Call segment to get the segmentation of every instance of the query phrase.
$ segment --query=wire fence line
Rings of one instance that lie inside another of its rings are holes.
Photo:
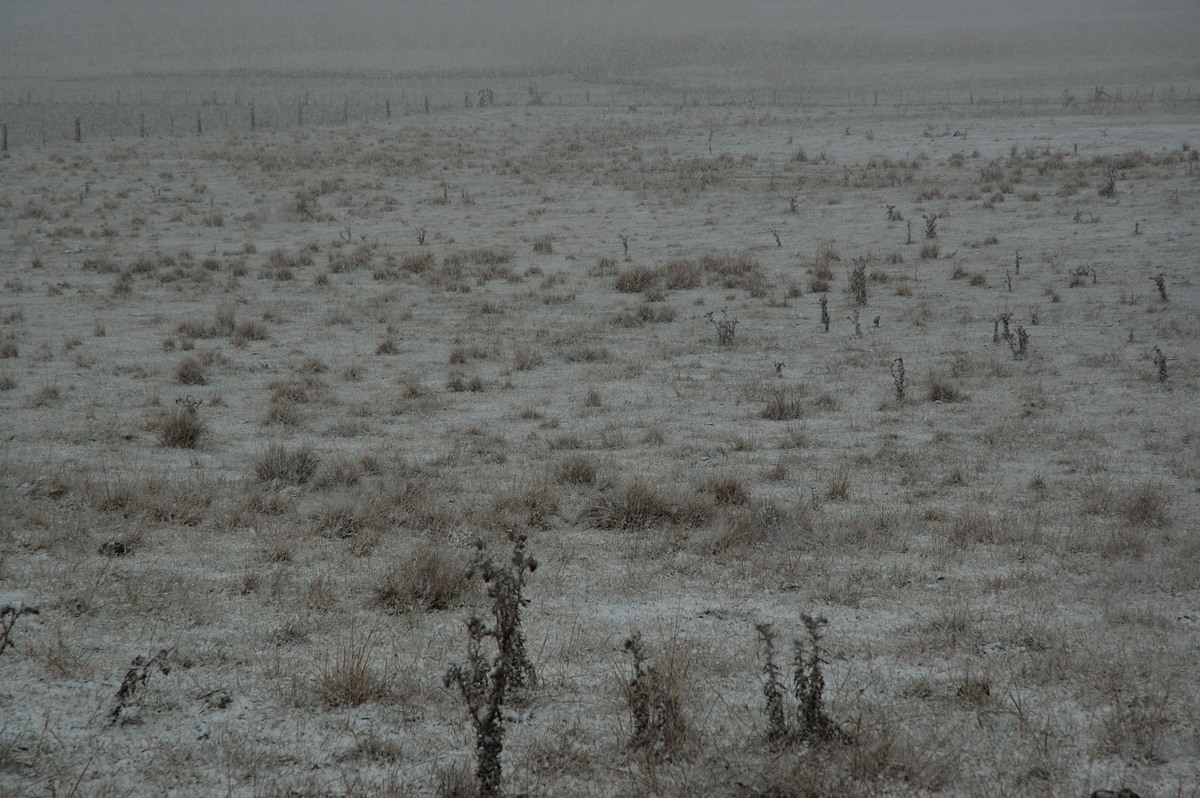
[[[1200,93],[1189,86],[1099,86],[1037,91],[884,91],[852,92],[782,90],[736,87],[689,89],[607,85],[558,80],[541,89],[536,78],[492,80],[481,79],[415,81],[407,88],[320,87],[308,89],[224,85],[220,88],[82,91],[0,90],[0,145],[5,149],[62,142],[155,137],[175,137],[365,123],[384,124],[411,116],[477,113],[494,106],[586,107],[605,113],[671,112],[750,108],[790,110],[871,107],[885,112],[910,113],[942,107],[975,106],[977,113],[1059,110],[1063,113],[1116,115],[1168,108],[1193,109],[1200,103]]]

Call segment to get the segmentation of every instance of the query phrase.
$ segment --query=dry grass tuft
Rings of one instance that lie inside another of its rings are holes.
[[[559,511],[559,502],[557,494],[547,483],[542,482],[528,487],[522,486],[497,492],[493,497],[491,508],[493,515],[485,521],[502,528],[507,528],[516,525],[547,528],[551,520]]]
[[[206,431],[206,425],[193,408],[184,406],[168,412],[159,419],[157,424],[158,438],[161,445],[168,447],[192,449],[196,447]]]
[[[714,554],[744,552],[761,544],[794,540],[798,534],[812,532],[812,514],[808,505],[804,504],[790,510],[781,507],[769,501],[755,500],[743,504],[727,505],[718,511],[709,531],[699,536],[699,544],[704,552]]]
[[[584,521],[595,528],[623,530],[643,529],[674,520],[679,510],[679,504],[641,479],[635,479],[625,484],[603,491],[588,505],[583,514]]]
[[[1169,526],[1172,522],[1168,509],[1170,502],[1169,493],[1160,482],[1144,482],[1122,491],[1117,498],[1116,512],[1129,524],[1156,528]]]
[[[595,483],[599,469],[599,465],[593,457],[583,454],[574,454],[566,457],[559,461],[554,468],[554,477],[559,483],[581,485],[590,485]]]
[[[668,262],[663,268],[666,288],[672,290],[691,289],[701,287],[703,272],[700,266],[693,261],[684,259],[677,259]]]
[[[770,392],[767,403],[762,412],[762,417],[769,420],[782,421],[796,420],[802,418],[804,414],[804,406],[801,398],[796,391],[781,389]]]
[[[657,271],[649,267],[643,266],[633,266],[619,272],[614,282],[614,289],[623,293],[642,293],[656,286],[659,281],[659,275]]]
[[[831,501],[843,501],[848,499],[850,494],[852,475],[849,468],[844,467],[837,470],[832,476],[826,486],[825,493],[825,497]]]
[[[718,506],[736,505],[740,506],[749,503],[751,492],[740,478],[730,475],[711,476],[702,483],[702,490],[710,494],[713,498],[714,503]]]
[[[954,403],[966,401],[969,397],[944,375],[938,372],[931,371],[928,378],[928,398],[933,402]]]
[[[417,550],[407,561],[391,566],[377,578],[372,587],[373,603],[389,612],[402,613],[417,611],[435,611],[447,609],[457,604],[467,591],[471,583],[466,579],[466,564],[443,548],[426,546]]]
[[[297,403],[289,399],[280,397],[272,399],[268,405],[267,412],[264,419],[264,424],[292,427],[298,427],[304,422],[305,414]]]
[[[333,706],[359,706],[369,701],[380,701],[392,697],[392,686],[388,674],[377,667],[372,658],[373,636],[369,634],[360,640],[352,629],[348,639],[340,641],[332,655],[318,670],[315,682],[316,693],[325,702]]]
[[[299,485],[308,482],[315,472],[320,461],[313,449],[305,444],[290,450],[278,443],[271,443],[265,452],[257,458],[254,464],[254,472],[259,480],[265,482],[276,482]]]
[[[176,378],[179,383],[186,385],[203,385],[207,384],[207,379],[205,373],[203,362],[198,358],[194,356],[189,356],[182,359],[176,367]]]

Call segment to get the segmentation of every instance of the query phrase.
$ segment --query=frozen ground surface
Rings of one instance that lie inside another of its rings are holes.
[[[74,28],[29,13],[6,31],[0,109],[11,139],[0,169],[0,607],[6,607],[0,663],[0,795],[469,795],[475,742],[463,700],[442,678],[467,652],[466,619],[489,610],[481,580],[464,575],[479,542],[499,560],[521,533],[540,565],[528,578],[523,628],[540,683],[510,705],[502,760],[505,793],[554,796],[1079,795],[1126,786],[1145,796],[1200,796],[1200,492],[1200,260],[1200,115],[1192,7],[1160,2],[1155,48],[1087,37],[1117,19],[1127,32],[1150,30],[1143,13],[1091,15],[1057,61],[1017,58],[1040,38],[968,40],[909,18],[884,68],[815,50],[798,70],[773,38],[702,65],[670,48],[627,50],[637,82],[605,60],[572,72],[386,72],[383,37],[355,64],[314,49],[279,67],[271,35],[244,66],[277,72],[215,75],[194,41],[112,33],[153,70],[135,74],[120,47],[93,52],[54,45]],[[822,647],[825,709],[847,740],[782,746],[768,743],[756,623],[775,625],[783,670],[805,614],[827,618]],[[626,638],[638,631],[683,721],[666,751],[634,747]],[[466,107],[490,85],[495,107]],[[765,28],[750,12],[728,29]],[[85,55],[103,79],[81,81]],[[874,28],[858,44],[891,40]]]

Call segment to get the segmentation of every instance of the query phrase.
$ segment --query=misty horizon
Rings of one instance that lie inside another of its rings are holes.
[[[503,74],[560,72],[604,80],[671,83],[682,69],[704,66],[735,70],[739,76],[783,87],[824,78],[827,69],[842,78],[877,86],[882,78],[934,85],[990,79],[1028,85],[1055,85],[1064,81],[1184,81],[1200,76],[1200,5],[1188,0],[1032,3],[998,4],[977,2],[785,2],[765,0],[735,4],[674,0],[647,7],[637,2],[589,3],[540,0],[504,4],[467,0],[449,3],[360,0],[347,4],[259,2],[249,9],[231,2],[155,4],[134,0],[95,5],[60,0],[36,5],[11,4],[0,39],[0,74],[9,80],[101,77],[143,73],[282,71]],[[877,74],[847,76],[845,67],[899,66]]]

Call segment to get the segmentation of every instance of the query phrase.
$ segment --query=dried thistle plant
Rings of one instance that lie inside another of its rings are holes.
[[[626,696],[633,720],[631,745],[656,757],[660,757],[680,748],[686,732],[686,723],[683,715],[680,679],[667,668],[658,667],[651,662],[640,633],[636,632],[624,642],[624,649],[632,657],[632,675],[626,686]]]
[[[476,780],[480,795],[491,796],[500,795],[501,766],[500,757],[503,749],[504,721],[502,710],[508,688],[509,666],[500,653],[490,660],[482,651],[482,642],[487,637],[495,637],[495,630],[487,628],[482,619],[473,616],[467,621],[468,637],[467,659],[465,663],[452,665],[444,676],[445,687],[456,683],[466,703],[475,730],[476,742]]]
[[[484,553],[483,542],[477,543],[479,552],[471,572],[482,575],[492,602],[493,625],[489,626],[477,615],[467,621],[468,641],[466,662],[452,665],[444,676],[444,686],[457,685],[466,703],[476,734],[476,779],[480,795],[493,796],[501,794],[501,757],[505,729],[502,708],[514,690],[533,688],[536,684],[536,671],[527,658],[520,616],[521,609],[527,602],[522,595],[526,574],[536,570],[537,561],[525,552],[526,536],[509,532],[515,548],[508,563],[498,565]],[[484,641],[489,638],[495,643],[495,654],[490,657],[483,652]]]
[[[867,284],[866,269],[870,259],[865,256],[854,258],[847,289],[858,306],[866,306],[868,302],[867,295]]]
[[[717,333],[718,343],[723,346],[733,345],[735,338],[736,328],[739,323],[737,317],[730,317],[726,309],[721,309],[721,319],[716,318],[716,311],[710,311],[705,314],[705,318],[713,325]]]
[[[776,661],[775,633],[770,624],[756,624],[763,655],[763,692],[768,723],[768,741],[785,744],[834,740],[849,742],[850,736],[824,712],[824,680],[820,647],[823,627],[828,624],[825,618],[802,614],[801,618],[807,633],[807,643],[799,639],[793,640],[792,675],[791,691],[795,702],[795,721],[789,721],[782,672]]]
[[[1154,356],[1153,361],[1156,367],[1158,381],[1161,383],[1167,383],[1168,375],[1167,359],[1159,347],[1155,345],[1154,350]]]
[[[1160,273],[1152,278],[1152,279],[1156,286],[1160,296],[1161,301],[1165,303],[1170,301],[1168,295],[1165,282],[1165,275]]]
[[[898,357],[892,361],[891,368],[891,374],[893,381],[896,398],[899,403],[904,401],[908,383],[905,370],[904,362],[902,357]]]
[[[792,733],[787,720],[781,671],[775,660],[775,634],[770,624],[763,623],[755,625],[764,654],[763,674],[764,680],[762,690],[766,704],[765,709],[768,725],[767,738],[775,743],[791,739]]]
[[[1029,335],[1022,325],[1017,325],[1015,336],[1009,340],[1011,350],[1015,359],[1021,360],[1025,358],[1027,354],[1029,339]]]
[[[1014,339],[1010,327],[1010,322],[1014,313],[1010,311],[1001,314],[993,320],[993,344],[997,344],[1002,340],[1010,342]],[[1003,329],[1001,332],[1001,325]]]

